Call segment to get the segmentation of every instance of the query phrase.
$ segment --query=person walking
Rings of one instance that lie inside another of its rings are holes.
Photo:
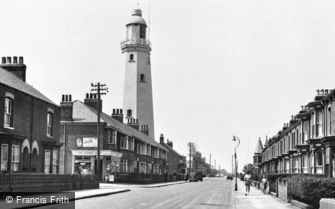
[[[250,192],[251,178],[250,172],[248,171],[247,171],[244,177],[246,189],[246,191],[245,195],[248,195]]]
[[[263,193],[265,193],[267,188],[267,180],[265,176],[263,175],[262,179],[263,189],[262,188]]]

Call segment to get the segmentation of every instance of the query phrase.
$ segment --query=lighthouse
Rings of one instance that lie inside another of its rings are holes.
[[[121,48],[122,52],[125,56],[125,75],[124,90],[123,107],[126,122],[130,120],[137,121],[137,119],[141,127],[146,127],[146,132],[154,141],[154,125],[153,102],[152,90],[151,67],[150,59],[151,45],[147,37],[147,25],[145,20],[142,16],[142,11],[139,9],[135,9],[126,25],[126,39],[121,44]]]

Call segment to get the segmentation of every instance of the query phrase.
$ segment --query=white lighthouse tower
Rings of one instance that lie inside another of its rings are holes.
[[[121,43],[122,52],[125,56],[126,67],[125,72],[124,94],[123,109],[126,116],[126,120],[131,118],[138,119],[139,125],[147,125],[149,134],[150,137],[154,139],[154,120],[153,107],[152,84],[151,75],[150,56],[151,46],[149,40],[147,40],[147,26],[146,22],[142,16],[142,12],[139,8],[132,11],[132,15],[126,26],[127,30],[126,35],[126,40]]]

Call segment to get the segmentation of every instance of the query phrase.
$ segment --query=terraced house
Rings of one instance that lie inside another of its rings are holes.
[[[127,117],[127,123],[124,123],[124,117],[122,109],[113,109],[112,115],[101,112],[100,129],[100,145],[98,145],[97,138],[97,97],[93,94],[87,94],[83,102],[78,100],[72,101],[71,95],[63,95],[61,105],[61,141],[66,145],[65,150],[62,156],[65,162],[64,172],[71,174],[75,173],[88,174],[97,174],[97,147],[100,146],[101,152],[101,175],[100,179],[104,181],[131,182],[148,182],[163,181],[164,177],[161,174],[165,173],[166,169],[167,149],[149,136],[149,130],[147,125],[140,125],[138,119]],[[102,110],[102,101],[100,101],[100,107]]]
[[[302,107],[298,114],[292,116],[289,123],[285,123],[283,128],[274,136],[270,139],[266,139],[262,153],[261,169],[263,174],[284,173],[322,174],[328,177],[335,177],[335,90],[317,90],[317,94],[313,101]]]
[[[17,57],[2,57],[2,63],[0,66],[0,114],[2,118],[0,121],[0,139],[1,173],[37,173],[54,174],[59,173],[59,169],[61,162],[59,160],[59,150],[62,145],[59,141],[59,131],[60,108],[48,98],[32,86],[26,83],[26,66],[23,61],[23,57]]]

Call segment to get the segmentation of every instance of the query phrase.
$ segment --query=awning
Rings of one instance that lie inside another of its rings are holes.
[[[76,156],[96,156],[97,154],[97,150],[71,150],[73,155]],[[122,157],[122,153],[113,151],[111,150],[100,150],[100,155],[103,156],[110,156],[120,158]]]

